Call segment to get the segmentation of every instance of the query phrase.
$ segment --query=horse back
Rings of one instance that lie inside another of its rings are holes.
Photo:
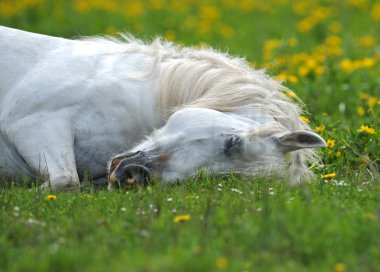
[[[20,81],[24,75],[38,63],[39,63],[45,54],[69,41],[64,39],[37,34],[0,26],[0,97],[14,84]]]

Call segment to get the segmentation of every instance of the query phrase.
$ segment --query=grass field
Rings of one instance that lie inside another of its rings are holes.
[[[271,75],[283,80],[294,93],[287,93],[291,97],[298,95],[305,103],[310,113],[301,117],[326,139],[329,147],[321,151],[324,166],[314,169],[317,178],[300,188],[288,188],[286,180],[256,179],[246,180],[233,176],[222,178],[210,178],[204,173],[180,186],[162,187],[158,185],[135,191],[108,191],[96,189],[87,181],[82,192],[53,195],[36,187],[20,186],[0,190],[0,271],[288,271],[380,271],[380,139],[380,1],[358,0],[327,1],[253,0],[138,0],[134,1],[108,0],[0,0],[0,24],[21,29],[57,36],[73,37],[101,34],[115,35],[119,31],[127,31],[145,39],[161,36],[187,46],[198,46],[205,44],[233,54],[246,57],[255,67],[266,68]]]

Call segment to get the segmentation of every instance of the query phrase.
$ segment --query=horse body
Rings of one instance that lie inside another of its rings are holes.
[[[90,41],[74,41],[34,34],[6,28],[0,28],[0,50],[1,54],[0,65],[0,122],[1,136],[0,175],[14,178],[22,173],[33,178],[46,170],[54,188],[79,185],[79,176],[88,171],[95,179],[105,177],[107,160],[113,155],[131,146],[154,129],[162,124],[161,118],[156,110],[153,81],[139,81],[127,79],[128,71],[134,73],[145,72],[144,64],[148,61],[140,54],[114,54],[120,50],[117,45],[109,46]]]
[[[316,162],[315,153],[308,148],[325,145],[323,139],[312,133],[291,133],[295,131],[309,131],[308,125],[299,120],[299,108],[283,94],[281,84],[269,78],[264,72],[251,69],[244,60],[230,57],[209,49],[178,48],[171,44],[157,40],[151,44],[145,44],[127,36],[124,41],[107,38],[92,38],[73,40],[51,37],[0,27],[0,175],[14,179],[22,173],[32,178],[46,174],[53,189],[79,186],[81,178],[86,171],[95,179],[106,178],[106,163],[115,154],[108,167],[110,181],[119,180],[130,174],[126,169],[145,173],[152,172],[162,180],[169,181],[193,175],[200,167],[205,166],[218,173],[236,171],[245,172],[269,161],[258,159],[260,153],[281,158],[284,152],[300,150],[292,153],[291,171],[296,173],[295,181],[308,172],[306,161]],[[227,157],[224,145],[232,144],[237,139],[241,139],[240,144],[231,145],[235,155]],[[186,160],[186,153],[195,155],[190,160]],[[131,162],[141,164],[131,168]],[[241,129],[235,130],[236,124],[240,124]],[[139,146],[135,145],[149,135]],[[195,126],[199,122],[204,126]],[[202,108],[210,109],[205,112]]]

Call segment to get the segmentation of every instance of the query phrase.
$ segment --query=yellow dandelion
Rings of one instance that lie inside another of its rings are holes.
[[[365,68],[369,68],[373,67],[376,63],[375,59],[373,58],[367,57],[361,60],[361,67]]]
[[[354,62],[349,59],[345,58],[347,59],[343,59],[340,63],[340,68],[345,72],[349,73],[355,70],[356,68],[354,64]]]
[[[190,220],[191,219],[191,215],[187,214],[183,214],[185,215],[180,215],[175,217],[173,220],[173,222],[177,223],[181,222],[185,222]]]
[[[315,129],[316,132],[323,132],[325,130],[325,126],[323,125],[319,125],[321,126],[316,126]]]
[[[287,78],[287,74],[286,73],[282,73],[276,76],[276,78],[277,80],[282,81],[286,80]]]
[[[362,92],[360,93],[359,94],[359,98],[364,101],[368,99],[369,95],[366,93]]]
[[[335,140],[329,139],[328,139],[326,143],[327,147],[330,148],[331,148],[335,146]]]
[[[307,123],[310,123],[310,120],[306,117],[304,116],[300,116],[300,120],[301,120]]]
[[[320,176],[324,179],[330,179],[336,177],[336,173],[334,171],[333,173],[330,173]]]
[[[307,1],[295,1],[295,2],[292,6],[293,11],[298,15],[306,15],[309,11],[311,7],[311,3]]]
[[[325,68],[323,66],[319,65],[320,66],[315,67],[314,71],[316,75],[320,76],[321,75],[325,72]]]
[[[376,21],[374,22],[379,22],[380,20],[380,2],[378,2],[374,4],[371,9],[371,16],[372,20]]]
[[[218,259],[217,257],[216,263],[216,267],[219,269],[225,269],[228,265],[228,260],[224,257],[219,257]]]
[[[378,99],[375,97],[372,96],[368,98],[368,104],[370,107],[374,107],[372,106],[376,105]]]
[[[308,32],[314,27],[316,23],[315,22],[312,18],[308,17],[308,18],[302,20],[297,24],[297,28],[299,32],[304,33]]]
[[[293,75],[288,75],[288,81],[291,83],[298,83],[298,77],[297,77]]]
[[[276,39],[269,39],[271,40],[266,40],[264,43],[263,53],[264,55],[264,59],[267,60],[272,58],[273,52],[273,51],[281,46],[281,41]]]
[[[371,134],[375,134],[376,132],[376,130],[375,129],[365,125],[363,125],[359,128],[359,132],[364,133]]]
[[[310,69],[307,66],[303,65],[298,68],[298,73],[301,77],[305,77],[306,76],[310,73]]]
[[[327,37],[325,43],[326,41],[326,45],[328,45],[330,47],[336,47],[341,46],[342,42],[341,38],[339,36],[335,35],[331,35]]]
[[[376,44],[376,38],[374,36],[370,35],[366,35],[366,36],[361,37],[359,41],[359,43],[362,47],[367,48],[371,48],[375,46]]]
[[[48,195],[46,199],[50,201],[55,201],[57,197],[56,195]]]
[[[365,110],[362,106],[358,106],[360,107],[356,107],[358,108],[356,109],[359,116],[363,116],[365,114]]]
[[[334,272],[344,272],[346,271],[346,267],[345,264],[341,263],[337,263],[334,267]]]
[[[337,151],[335,155],[337,156],[335,157],[341,157],[342,155],[341,151]]]
[[[127,1],[123,6],[121,9],[126,16],[132,18],[137,18],[141,16],[145,13],[146,9],[143,3],[138,1]]]
[[[165,6],[165,1],[163,0],[151,0],[150,3],[153,9],[160,10],[164,8]]]
[[[282,81],[287,81],[291,83],[298,83],[298,77],[294,76],[295,75],[290,75],[286,73],[282,73],[278,75],[277,74],[276,79]],[[284,93],[289,97],[295,97],[296,95],[292,92],[289,91],[289,92]]]
[[[199,14],[201,18],[206,20],[209,21],[215,20],[220,18],[220,11],[218,7],[216,6],[208,5],[204,5],[200,7],[200,14]]]
[[[290,98],[292,98],[296,97],[296,94],[294,92],[289,91],[284,94]]]

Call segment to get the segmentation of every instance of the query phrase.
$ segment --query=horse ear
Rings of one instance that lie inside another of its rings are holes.
[[[288,152],[306,148],[325,147],[326,147],[326,143],[323,138],[322,138],[318,135],[315,133],[307,131],[297,131],[295,132],[291,132],[283,135],[277,138],[276,139],[278,144],[283,152]]]

